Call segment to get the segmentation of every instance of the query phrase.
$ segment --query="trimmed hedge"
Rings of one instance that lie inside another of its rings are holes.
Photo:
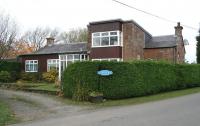
[[[10,72],[15,71],[16,72],[20,72],[20,70],[21,66],[20,68],[21,64],[18,62],[12,62],[4,61],[0,61],[0,71],[6,71]]]
[[[8,79],[10,80],[5,82],[11,82],[16,80],[19,79],[20,73],[21,64],[18,62],[12,62],[4,61],[0,61],[0,71],[4,71],[4,72],[6,71],[10,74],[11,78],[12,79]],[[0,81],[0,82],[4,82],[2,81]]]
[[[131,97],[142,96],[167,91],[189,87],[200,86],[200,65],[177,65],[161,62],[144,61],[132,62],[92,62],[86,61],[88,62],[78,62],[71,65],[64,71],[62,81],[64,96],[72,98],[80,100],[87,100],[87,96],[78,96],[81,95],[86,95],[90,93],[88,92],[94,91],[98,91],[103,92],[105,98],[114,99],[127,98]],[[97,75],[97,70],[107,69],[113,71],[113,75],[104,77]],[[82,97],[82,99],[79,98]]]

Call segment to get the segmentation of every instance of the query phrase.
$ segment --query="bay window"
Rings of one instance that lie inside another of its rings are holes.
[[[120,33],[121,35],[120,31],[109,31],[107,32],[100,32],[92,33],[92,47],[100,47],[115,46],[121,46],[120,38],[121,40]]]

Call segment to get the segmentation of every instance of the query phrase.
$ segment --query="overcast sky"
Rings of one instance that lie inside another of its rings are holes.
[[[119,4],[110,0],[0,0],[0,11],[8,14],[15,19],[20,26],[22,31],[39,26],[44,27],[48,26],[52,28],[56,27],[62,30],[67,31],[71,29],[71,28],[86,27],[89,22],[94,21],[112,19],[116,19],[120,18],[124,20],[134,20],[154,36],[163,35],[174,34],[174,27],[177,23],[172,23],[161,20],[146,14],[142,13]],[[146,11],[151,13],[177,22],[181,22],[181,24],[188,25],[197,29],[199,29],[200,15],[199,16],[200,8],[200,0],[118,0],[120,1],[142,10]],[[196,42],[195,38],[198,34],[198,30],[188,28],[184,26],[183,33],[183,37],[188,40],[190,45],[186,46],[186,59],[191,62],[194,62],[196,59]]]

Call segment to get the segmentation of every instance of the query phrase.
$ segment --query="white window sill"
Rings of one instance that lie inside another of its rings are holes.
[[[111,46],[93,46],[90,48],[95,48],[108,47],[123,47],[120,45],[113,45]]]

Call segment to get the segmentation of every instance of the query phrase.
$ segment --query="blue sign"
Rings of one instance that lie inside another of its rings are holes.
[[[96,74],[103,76],[108,76],[113,74],[113,72],[109,70],[101,70],[96,72],[98,73]]]

